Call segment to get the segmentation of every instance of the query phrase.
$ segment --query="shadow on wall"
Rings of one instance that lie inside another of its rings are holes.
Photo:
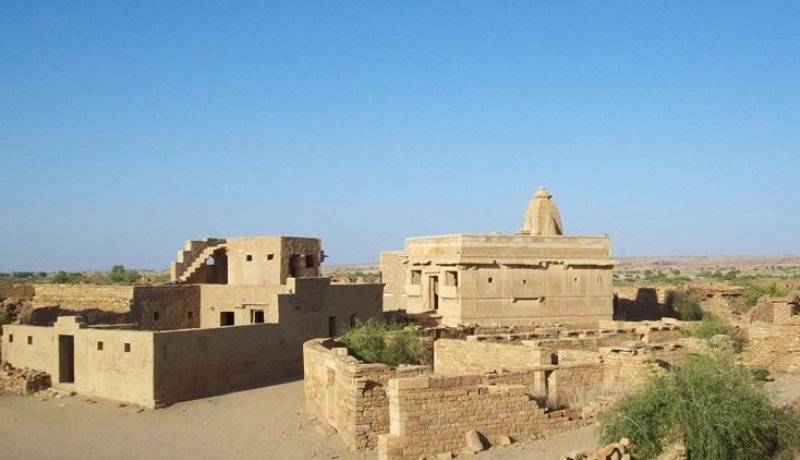
[[[660,302],[657,289],[649,287],[638,288],[635,299],[621,298],[616,294],[614,294],[613,303],[613,319],[620,321],[628,321],[657,320],[663,317],[676,317],[675,313],[668,305]]]
[[[128,324],[134,322],[130,312],[122,313],[112,312],[95,308],[78,310],[63,309],[57,306],[37,308],[26,313],[19,318],[21,324],[39,326],[53,326],[59,316],[79,316],[83,318],[86,325],[94,325],[103,324],[107,325]]]

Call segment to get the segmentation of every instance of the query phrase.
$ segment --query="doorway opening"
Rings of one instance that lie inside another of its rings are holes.
[[[58,381],[61,383],[74,383],[75,378],[74,347],[74,336],[70,335],[59,335],[59,374]]]
[[[437,311],[439,307],[439,276],[429,276],[429,286],[428,284],[429,291],[428,300],[429,298],[429,307]]]

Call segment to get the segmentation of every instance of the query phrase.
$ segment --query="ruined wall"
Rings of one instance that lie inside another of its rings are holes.
[[[484,385],[479,375],[454,377],[425,376],[390,380],[388,390],[390,405],[390,435],[380,435],[378,445],[380,459],[414,459],[446,452],[459,451],[465,444],[465,432],[475,430],[491,439],[499,435],[506,435],[518,440],[524,440],[536,435],[548,435],[574,428],[586,423],[579,419],[572,420],[564,413],[554,412],[547,415],[527,393],[524,385]]]
[[[800,375],[800,325],[773,325],[767,326],[749,325],[742,328],[748,340],[748,343],[742,356],[747,364],[758,367],[766,367],[774,371]]]
[[[94,308],[111,312],[124,313],[130,311],[134,290],[134,286],[113,286],[70,284],[40,284],[35,286],[35,295],[32,301],[34,308],[53,306],[59,306],[65,309],[76,311]]]
[[[401,376],[412,376],[430,372],[430,366],[410,366],[399,369],[393,369],[383,364],[367,364],[358,362],[354,357],[348,356],[346,348],[341,347],[327,348],[321,338],[304,343],[304,385],[307,416],[328,423],[336,428],[339,436],[350,449],[361,450],[377,447],[378,434],[389,433],[389,402],[385,388],[389,379]]]
[[[200,295],[201,289],[200,285],[167,285],[163,286],[139,286],[134,289],[133,296],[132,317],[142,330],[164,330],[200,327]]]
[[[494,371],[509,370],[520,370],[551,363],[550,351],[515,342],[511,343],[501,343],[481,342],[473,340],[439,339],[434,342],[434,353],[435,373],[443,375],[480,374]]]

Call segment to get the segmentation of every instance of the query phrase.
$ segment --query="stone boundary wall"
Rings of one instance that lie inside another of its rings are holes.
[[[376,447],[379,434],[389,433],[389,402],[385,387],[391,378],[414,376],[431,372],[430,366],[406,366],[396,369],[383,364],[366,364],[347,354],[347,349],[331,340],[323,339],[315,339],[303,343],[304,363],[304,384],[306,411],[308,417],[330,425],[336,428],[339,436],[349,449],[362,450]]]
[[[743,354],[744,361],[753,366],[769,368],[774,371],[792,374],[800,374],[800,325],[773,325],[767,326],[747,325],[742,328],[749,342]]]
[[[130,312],[134,293],[134,286],[111,286],[71,284],[41,284],[35,286],[35,295],[32,301],[34,308],[54,306],[59,306],[63,309],[78,311],[85,309],[95,309],[120,313]]]
[[[528,393],[525,385],[484,385],[480,375],[466,375],[457,377],[425,376],[389,380],[389,391],[390,433],[381,435],[378,442],[378,458],[387,460],[404,459],[413,459],[461,450],[465,445],[465,432],[476,430],[491,441],[499,436],[507,436],[517,441],[537,436],[554,434],[584,425],[588,422],[580,419],[574,411],[559,411],[546,413]]]

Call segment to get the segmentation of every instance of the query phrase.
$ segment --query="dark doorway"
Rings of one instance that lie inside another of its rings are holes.
[[[263,323],[265,322],[265,318],[264,311],[262,310],[251,310],[251,323]]]
[[[336,335],[336,317],[331,315],[328,319],[328,336],[331,337],[335,337]]]
[[[220,326],[230,326],[234,325],[234,312],[226,311],[222,311],[224,312],[220,312]]]
[[[431,276],[429,279],[429,299],[430,305],[433,309],[438,310],[439,304],[439,276]]]
[[[74,383],[75,376],[74,373],[74,336],[68,335],[59,335],[59,383]]]

